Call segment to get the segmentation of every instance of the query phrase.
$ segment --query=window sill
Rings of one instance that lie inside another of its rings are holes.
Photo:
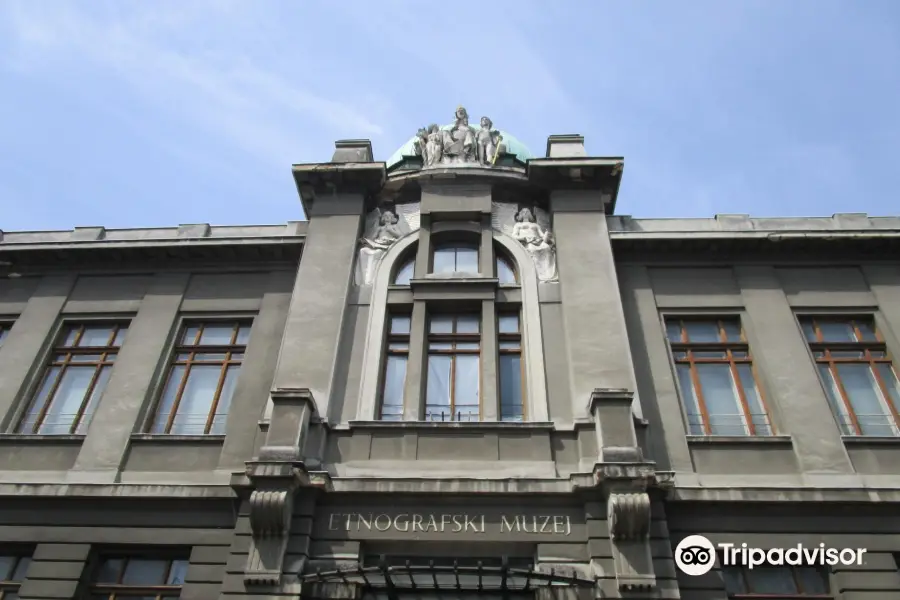
[[[226,435],[189,435],[167,434],[153,434],[141,433],[132,435],[130,439],[132,443],[136,442],[159,443],[163,444],[167,443],[190,442],[206,442],[211,444],[224,442]]]
[[[900,446],[900,436],[871,436],[855,435],[851,436],[843,435],[841,437],[845,445],[895,445]]]
[[[394,421],[376,420],[370,421],[354,420],[348,422],[346,429],[447,429],[451,430],[458,429],[494,429],[517,430],[552,430],[555,425],[551,422],[542,422],[490,421]]]
[[[11,433],[0,433],[0,445],[4,442],[31,442],[35,443],[58,442],[70,442],[74,444],[83,442],[86,436],[83,434],[33,434]]]
[[[686,437],[689,445],[694,444],[698,445],[705,444],[731,444],[735,445],[750,444],[791,444],[792,440],[791,435],[757,436],[737,436],[715,435],[687,435]]]

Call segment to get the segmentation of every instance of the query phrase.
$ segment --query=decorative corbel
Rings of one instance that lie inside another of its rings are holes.
[[[610,493],[607,503],[607,517],[617,583],[620,590],[643,590],[655,588],[656,584],[649,539],[651,518],[651,505],[649,495],[645,492]]]
[[[247,463],[246,474],[253,489],[249,501],[249,520],[252,536],[244,577],[245,585],[278,585],[281,581],[285,551],[288,543],[295,496],[298,488],[309,484],[309,477],[303,462],[303,453],[310,420],[316,412],[315,402],[309,389],[278,389],[271,393],[272,411],[265,443],[256,459]]]

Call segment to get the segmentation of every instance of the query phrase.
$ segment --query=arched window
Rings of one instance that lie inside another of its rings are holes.
[[[393,283],[395,285],[409,285],[414,273],[415,265],[415,258],[412,257],[405,262],[396,272]]]
[[[496,273],[500,284],[517,284],[518,282],[516,273],[511,262],[505,257],[498,254],[496,260]]]
[[[435,247],[432,263],[432,273],[437,274],[460,273],[479,273],[478,258],[478,248],[476,244],[455,243],[442,244]]]

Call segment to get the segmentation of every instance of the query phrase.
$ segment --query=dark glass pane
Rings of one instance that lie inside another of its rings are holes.
[[[69,434],[76,416],[86,399],[88,390],[96,372],[96,367],[73,367],[69,366],[64,372],[53,396],[50,400],[50,405],[46,412],[37,433],[46,434]]]
[[[182,365],[176,365],[171,368],[170,374],[159,403],[156,414],[156,418],[151,433],[164,433],[179,390],[185,375],[187,367]]]
[[[109,343],[113,334],[113,326],[109,325],[103,326],[90,325],[85,327],[84,332],[78,343],[78,347],[88,347],[107,346]]]
[[[449,334],[453,332],[453,319],[451,316],[441,315],[433,315],[430,320],[430,333],[437,334]]]
[[[872,342],[877,341],[877,336],[876,336],[874,327],[872,323],[868,321],[862,320],[855,323],[862,337],[861,341]]]
[[[498,317],[498,329],[499,333],[519,333],[519,316],[516,314],[503,314]]]
[[[687,332],[689,343],[717,343],[721,342],[718,322],[714,321],[685,321],[684,325]]]
[[[8,328],[5,326],[0,326],[0,345],[1,347],[3,343],[8,335]]]
[[[183,585],[188,567],[188,561],[184,560],[174,560],[171,565],[169,575],[166,583],[169,585]]]
[[[394,280],[394,284],[399,285],[409,285],[414,273],[415,264],[415,260],[411,260],[406,263],[398,270]]]
[[[204,326],[199,343],[199,345],[231,345],[234,334],[234,325],[231,323],[223,324],[208,324]]]
[[[11,578],[12,581],[20,582],[24,580],[31,562],[31,557],[25,557],[20,558],[12,575]]]
[[[132,559],[127,562],[124,574],[122,580],[123,585],[160,585],[165,584],[168,561],[162,560],[136,559]]]
[[[863,435],[886,436],[896,435],[894,425],[886,402],[878,385],[871,367],[867,364],[857,364],[848,363],[836,365],[838,375],[849,399]]]
[[[201,353],[199,352],[194,354],[193,361],[208,361],[220,362],[225,361],[227,357],[225,353]]]
[[[795,567],[796,576],[801,588],[801,592],[808,595],[823,594],[829,593],[829,586],[827,574],[821,570],[813,567]]]
[[[504,259],[498,258],[496,262],[497,276],[500,284],[513,284],[517,283],[515,273],[509,264]]]
[[[104,559],[101,563],[96,576],[96,583],[107,584],[113,584],[118,583],[123,565],[123,559]]]
[[[799,592],[792,572],[789,567],[754,567],[756,568],[744,570],[749,593],[760,594],[795,594]]]
[[[741,327],[739,322],[729,320],[723,322],[723,328],[726,334],[726,338],[728,342],[741,342]]]
[[[33,433],[36,424],[41,412],[48,401],[48,397],[54,386],[62,371],[62,367],[51,367],[45,372],[44,379],[26,416],[20,425],[19,430],[20,433]]]
[[[685,351],[677,351],[679,352],[674,352],[673,355],[676,360],[686,360],[688,355],[689,354]]]
[[[172,425],[171,434],[200,435],[205,433],[206,424],[222,372],[222,367],[215,365],[194,365],[189,372],[187,382],[184,387],[176,415]]]
[[[5,556],[0,556],[0,580],[9,581],[11,577],[12,571],[16,563],[18,557],[9,555]]]
[[[736,359],[744,359],[749,357],[749,353],[746,351],[732,351],[732,357]]]
[[[476,315],[463,315],[456,318],[456,333],[463,334],[473,334],[479,332],[479,317]]]
[[[853,342],[857,341],[855,333],[850,322],[824,320],[817,322],[822,333],[824,342]]]
[[[411,320],[409,315],[396,315],[391,318],[390,334],[410,334],[410,326]]]
[[[220,435],[225,433],[226,424],[231,402],[233,398],[241,368],[240,364],[227,367],[227,372],[223,383],[209,433],[215,435]]]
[[[805,319],[801,321],[801,326],[805,337],[807,341],[812,342],[817,342],[818,340],[812,320]]]
[[[744,582],[740,569],[736,567],[725,567],[722,571],[723,579],[725,584],[726,592],[729,594],[737,594],[746,593]]]
[[[501,405],[501,420],[520,420],[523,413],[522,381],[521,358],[518,354],[500,354],[499,360],[500,401]]]
[[[864,351],[852,351],[840,350],[838,351],[831,351],[831,356],[836,359],[864,359]]]
[[[682,335],[681,322],[677,320],[670,320],[666,322],[666,331],[667,337],[670,342],[680,343],[682,341],[681,337]]]
[[[711,432],[716,435],[745,435],[749,433],[745,425],[744,414],[737,395],[730,368],[727,364],[700,364],[696,366],[704,402],[708,413]]]
[[[747,363],[736,365],[741,385],[750,413],[750,417],[754,425],[756,435],[771,435],[771,430],[769,425],[768,418],[758,388],[756,384],[751,365]]]
[[[693,351],[693,355],[695,359],[726,359],[727,357],[726,351]]]
[[[842,434],[847,435],[851,435],[855,434],[852,421],[841,398],[841,394],[836,382],[828,365],[819,364],[818,369],[829,404],[840,427]]]

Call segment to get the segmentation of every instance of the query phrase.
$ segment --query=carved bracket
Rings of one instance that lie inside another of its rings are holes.
[[[645,590],[655,588],[656,582],[649,539],[651,519],[651,505],[649,495],[645,492],[637,493],[611,493],[607,502],[607,513],[610,539],[612,548],[617,584],[620,590]]]

